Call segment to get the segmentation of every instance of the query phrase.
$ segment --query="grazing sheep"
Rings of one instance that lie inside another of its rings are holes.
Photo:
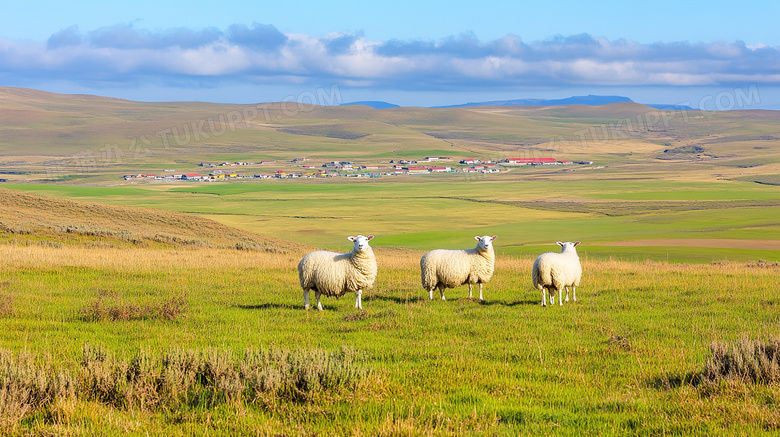
[[[466,250],[456,250],[436,249],[425,254],[420,260],[422,287],[429,292],[429,299],[433,300],[433,289],[438,288],[441,294],[441,299],[445,301],[444,290],[467,284],[469,288],[469,298],[472,298],[472,284],[479,284],[479,297],[480,301],[484,300],[482,292],[483,284],[489,281],[493,274],[495,257],[492,242],[497,236],[492,236],[473,237],[479,242],[475,248]]]
[[[532,278],[534,287],[542,291],[542,306],[546,306],[546,299],[545,292],[549,293],[550,304],[554,304],[554,297],[553,290],[558,290],[559,305],[563,305],[562,296],[562,290],[566,287],[566,301],[569,302],[569,287],[571,287],[574,301],[576,301],[576,288],[580,282],[582,274],[582,269],[575,247],[581,243],[578,241],[573,243],[569,242],[556,242],[562,248],[560,253],[547,252],[537,257],[533,265]]]
[[[366,236],[358,235],[357,237],[349,236],[349,240],[354,242],[354,246],[351,252],[343,254],[327,251],[315,251],[304,256],[298,265],[300,284],[304,292],[304,299],[305,309],[309,310],[309,291],[314,289],[316,297],[318,310],[322,311],[321,295],[341,297],[347,292],[355,292],[357,296],[355,305],[357,309],[362,309],[362,290],[373,286],[377,273],[377,265],[373,251],[368,242],[373,239],[373,235]]]

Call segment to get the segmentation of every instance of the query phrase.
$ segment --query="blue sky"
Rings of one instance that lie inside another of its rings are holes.
[[[489,100],[528,98],[557,98],[586,94],[623,95],[643,103],[678,103],[722,109],[734,107],[780,109],[780,32],[775,31],[780,2],[744,0],[738,4],[722,1],[511,1],[454,1],[332,2],[312,1],[268,2],[237,0],[226,2],[141,0],[113,2],[67,1],[4,4],[0,20],[0,86],[20,86],[65,93],[89,93],[139,100],[192,100],[249,103],[307,98],[325,94],[343,101],[382,100],[403,105],[430,106]]]

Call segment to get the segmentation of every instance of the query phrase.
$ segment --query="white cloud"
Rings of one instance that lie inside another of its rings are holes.
[[[526,43],[514,34],[492,41],[480,41],[472,34],[464,34],[437,41],[370,41],[363,34],[335,33],[320,37],[302,34],[282,34],[274,26],[255,23],[252,27],[235,25],[224,31],[213,29],[195,30],[181,29],[153,32],[135,29],[130,26],[114,26],[83,35],[74,26],[55,33],[45,45],[0,39],[0,76],[5,82],[67,80],[80,83],[141,83],[147,80],[163,82],[170,78],[217,84],[224,81],[283,81],[289,83],[334,81],[353,86],[376,86],[398,90],[420,90],[455,89],[464,91],[522,85],[540,87],[573,86],[680,86],[729,84],[738,82],[780,85],[780,58],[778,48],[759,44],[716,42],[691,44],[687,42],[643,44],[627,40],[611,41],[586,34],[556,37],[549,40]]]

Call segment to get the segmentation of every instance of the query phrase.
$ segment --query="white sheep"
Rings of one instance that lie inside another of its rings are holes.
[[[439,288],[441,299],[445,301],[444,289],[468,284],[469,290],[469,298],[472,298],[472,290],[473,284],[479,284],[479,297],[480,301],[484,300],[482,292],[483,284],[489,281],[493,275],[495,256],[492,243],[498,236],[474,236],[478,243],[474,249],[456,250],[437,249],[424,254],[420,261],[422,286],[429,292],[429,299],[433,300],[433,290]]]
[[[576,301],[576,288],[581,281],[582,271],[581,265],[577,254],[576,247],[580,242],[563,242],[556,242],[562,248],[560,253],[549,252],[538,256],[533,265],[532,276],[533,284],[535,288],[542,291],[542,306],[546,306],[546,299],[545,292],[549,293],[550,304],[554,304],[554,297],[553,290],[558,290],[559,305],[563,305],[562,296],[562,290],[566,287],[566,301],[569,302],[569,287],[571,287],[574,301]]]
[[[355,237],[351,236],[347,238],[354,243],[352,251],[344,254],[327,251],[317,251],[306,254],[298,264],[299,280],[304,293],[305,310],[309,309],[309,291],[314,289],[317,302],[318,310],[322,311],[321,295],[341,297],[348,292],[356,292],[355,308],[362,309],[362,290],[373,286],[377,273],[377,266],[375,257],[372,249],[369,245],[369,241],[374,238],[373,235],[365,236],[359,235]]]

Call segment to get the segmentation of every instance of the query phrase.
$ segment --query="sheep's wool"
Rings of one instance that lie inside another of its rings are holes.
[[[465,250],[458,250],[436,249],[425,254],[420,260],[422,285],[428,292],[438,287],[441,291],[446,288],[452,288],[467,284],[487,283],[493,276],[495,255],[492,245],[486,250],[482,250],[478,244],[476,248]]]
[[[554,289],[559,291],[559,305],[562,290],[567,287],[576,287],[580,284],[582,273],[582,269],[575,246],[579,243],[565,243],[559,243],[562,247],[561,253],[548,252],[541,255],[534,261],[532,272],[532,279],[534,287],[543,292],[543,306],[545,303],[544,292],[548,289]],[[568,299],[568,289],[567,291],[567,301]]]
[[[377,266],[375,257],[372,249],[368,247],[365,251],[359,252],[354,250],[348,253],[343,254],[327,251],[320,251],[312,252],[304,256],[298,265],[300,284],[304,291],[313,290],[329,297],[339,297],[349,292],[355,292],[373,286],[377,273]]]

